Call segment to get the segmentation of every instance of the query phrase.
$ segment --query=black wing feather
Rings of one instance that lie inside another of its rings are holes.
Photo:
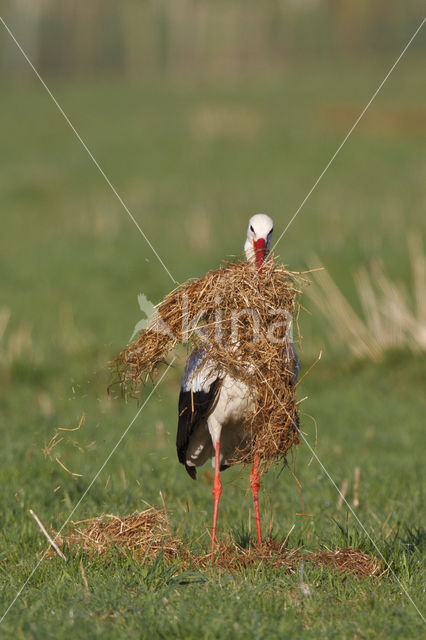
[[[196,471],[195,467],[186,465],[186,454],[190,438],[193,433],[199,424],[206,419],[211,412],[214,406],[220,386],[221,379],[217,378],[211,385],[208,391],[200,391],[194,392],[181,390],[179,397],[179,413],[176,445],[179,462],[185,465],[187,471],[191,478],[196,479]]]

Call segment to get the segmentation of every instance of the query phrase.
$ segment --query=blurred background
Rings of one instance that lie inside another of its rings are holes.
[[[248,217],[264,211],[275,219],[276,240],[421,21],[423,2],[324,0],[205,1],[183,0],[149,2],[2,0],[2,16],[176,280],[203,275],[227,256],[242,253]],[[35,75],[4,26],[0,24],[0,213],[0,373],[4,429],[0,473],[9,489],[2,509],[7,522],[25,537],[28,505],[57,521],[66,516],[138,408],[106,394],[111,375],[107,365],[127,342],[141,316],[137,296],[141,291],[156,304],[174,285]],[[322,351],[322,359],[302,384],[304,430],[313,444],[318,426],[318,452],[338,484],[359,465],[370,508],[385,516],[394,509],[415,521],[416,499],[411,487],[419,485],[421,428],[425,407],[423,389],[426,334],[424,238],[425,227],[426,31],[422,30],[276,249],[279,258],[295,271],[323,264],[329,275],[309,286],[300,320],[303,343],[299,348],[305,372]],[[157,503],[159,487],[178,520],[185,511],[184,530],[195,532],[210,519],[210,472],[191,485],[173,452],[180,367],[175,366],[89,494],[79,515],[139,509],[143,498]],[[298,521],[298,535],[319,536],[336,502],[335,490],[314,466],[308,467],[309,451],[300,446],[299,476],[305,485],[306,512],[319,514],[315,524]],[[276,527],[288,531],[294,511],[301,511],[297,487],[289,475],[269,474],[267,488],[271,508],[285,498],[285,508],[276,512]],[[247,517],[236,497],[246,494],[237,469],[226,473],[228,496],[223,502],[223,526]],[[59,427],[76,427],[85,413],[80,431],[68,435],[52,450],[47,446]],[[412,503],[399,499],[409,483]]]
[[[118,3],[108,0],[94,0],[90,2],[58,0],[5,0],[3,16],[13,23],[15,34],[25,40],[26,50],[35,66],[44,74],[66,74],[68,79],[117,74],[137,82],[144,76],[205,77],[239,77],[243,74],[281,73],[286,66],[312,59],[331,60],[336,57],[371,59],[371,55],[394,54],[397,42],[404,43],[417,25],[423,4],[420,0],[410,0],[402,5],[395,0],[352,3],[346,0],[267,0],[260,5],[252,0],[209,3],[202,0],[180,0],[174,3],[164,0],[139,2],[128,0]],[[6,69],[13,74],[15,70],[22,76],[22,70],[11,42],[2,33]],[[425,49],[419,38],[413,47],[418,50]]]

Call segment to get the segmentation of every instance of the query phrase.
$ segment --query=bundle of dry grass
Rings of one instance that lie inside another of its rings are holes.
[[[209,272],[202,278],[187,282],[170,293],[158,307],[157,312],[147,328],[121,352],[115,363],[122,388],[133,392],[156,372],[158,366],[178,343],[189,343],[191,348],[200,348],[211,366],[211,373],[222,379],[226,373],[248,385],[255,400],[255,410],[246,420],[247,439],[252,445],[238,454],[238,462],[251,462],[256,454],[264,460],[273,460],[286,455],[292,445],[298,443],[298,415],[296,406],[294,373],[296,365],[295,355],[290,338],[291,324],[299,309],[296,297],[300,290],[301,277],[276,264],[271,255],[264,263],[260,274],[254,262],[229,263],[221,268]]]
[[[107,514],[73,523],[74,527],[69,534],[60,538],[59,543],[61,547],[65,543],[71,548],[77,548],[86,551],[90,554],[107,555],[115,548],[124,549],[130,552],[134,558],[140,561],[146,559],[154,560],[161,551],[167,560],[184,556],[186,552],[183,548],[180,541],[171,534],[167,513],[165,509],[156,510],[153,506],[141,512],[137,512],[123,517]]]
[[[300,561],[300,554],[298,550],[289,550],[271,538],[264,539],[261,549],[254,545],[243,547],[230,538],[216,545],[215,552],[215,565],[224,569],[232,571],[240,571],[252,567],[257,567],[260,563],[275,567],[282,567],[290,571],[295,571]],[[196,563],[200,566],[209,566],[211,563],[210,555],[198,559]]]
[[[57,538],[58,545],[64,549],[65,544],[72,550],[83,550],[92,555],[108,557],[112,550],[126,550],[136,561],[150,563],[161,553],[168,562],[177,559],[189,567],[207,568],[211,566],[211,555],[195,555],[183,542],[180,538],[172,534],[166,509],[157,509],[150,507],[143,511],[124,516],[120,516],[107,514],[73,523],[73,527],[68,534]],[[382,569],[382,562],[358,549],[348,548],[331,551],[309,552],[299,549],[291,550],[286,547],[286,543],[280,543],[271,538],[267,538],[260,549],[256,546],[243,547],[228,536],[216,546],[215,566],[230,571],[236,572],[263,564],[288,571],[295,572],[302,562],[325,567],[330,566],[342,573],[363,577],[379,576]]]
[[[349,548],[338,549],[334,551],[323,551],[313,554],[310,561],[312,561],[319,565],[329,565],[334,566],[342,573],[350,573],[360,577],[379,576],[382,571],[382,562],[378,559],[358,549]]]
[[[301,563],[312,564],[319,567],[330,566],[335,568],[341,573],[354,575],[359,578],[377,576],[381,573],[382,565],[381,561],[358,549],[354,549],[350,547],[333,551],[307,552],[298,549],[292,550],[272,539],[267,538],[260,549],[255,546],[243,547],[230,540],[217,545],[216,550],[215,565],[227,570],[238,571],[264,563],[269,566],[295,572]],[[197,563],[202,566],[208,566],[210,562],[210,556],[197,560]]]

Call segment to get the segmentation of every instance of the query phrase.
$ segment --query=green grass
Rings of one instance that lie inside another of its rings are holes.
[[[107,398],[108,363],[125,343],[141,315],[136,298],[141,290],[156,303],[173,285],[42,89],[35,85],[4,87],[0,110],[4,130],[0,152],[0,242],[1,304],[12,313],[1,344],[0,405],[2,412],[0,569],[2,614],[31,572],[46,544],[28,512],[31,507],[47,525],[59,529],[138,409],[135,404]],[[424,478],[422,461],[425,361],[405,353],[388,354],[383,363],[353,362],[344,346],[332,352],[317,317],[304,314],[301,322],[304,336],[303,365],[306,370],[325,343],[324,358],[302,383],[303,427],[312,446],[315,441],[314,417],[318,426],[317,454],[338,486],[346,477],[351,485],[355,466],[361,467],[360,505],[356,513],[394,571],[381,581],[356,579],[306,565],[304,576],[312,597],[301,596],[298,576],[263,567],[234,574],[211,569],[189,572],[179,562],[169,565],[160,559],[152,568],[115,555],[108,563],[70,554],[66,565],[55,559],[43,561],[0,627],[3,637],[33,638],[94,637],[269,638],[296,637],[359,638],[421,637],[423,623],[401,588],[406,589],[419,608],[423,608]],[[277,238],[379,82],[390,62],[370,65],[298,68],[278,79],[236,84],[144,83],[137,87],[115,81],[77,86],[51,83],[53,91],[177,280],[204,274],[226,255],[241,252],[247,216],[262,210],[274,216]],[[411,116],[425,108],[424,66],[413,57],[404,60],[278,247],[283,260],[298,270],[316,253],[353,303],[352,269],[379,256],[392,276],[409,283],[406,233],[424,233],[424,122]],[[104,512],[125,514],[144,507],[144,500],[158,506],[162,490],[174,526],[196,553],[206,551],[212,510],[211,477],[202,470],[194,484],[176,460],[174,445],[180,364],[171,370],[72,518],[77,520]],[[345,508],[336,510],[336,492],[305,444],[298,449],[296,469],[309,519],[294,515],[302,510],[296,484],[287,470],[274,469],[266,476],[261,497],[264,520],[277,536],[285,536],[295,522],[288,544],[314,549],[352,544],[374,554],[372,543]],[[252,521],[247,469],[235,468],[225,473],[219,518],[220,529],[240,537]],[[78,432],[69,432],[48,458],[41,452],[58,427],[74,427],[84,411],[86,420]],[[91,594],[86,599],[79,566],[83,560]],[[204,220],[201,240],[191,229],[197,215]],[[55,462],[57,457],[81,477],[71,477]]]

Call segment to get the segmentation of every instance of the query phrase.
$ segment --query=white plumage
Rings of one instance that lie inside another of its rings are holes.
[[[203,465],[210,457],[214,468],[215,465],[215,450],[216,444],[221,438],[220,457],[220,467],[229,466],[236,453],[237,448],[244,446],[245,435],[241,425],[245,416],[253,408],[254,404],[248,388],[245,384],[226,375],[223,379],[211,412],[206,419],[200,422],[191,437],[186,454],[186,464],[190,467]],[[199,389],[207,393],[214,379],[206,380],[205,386],[200,388],[197,384],[193,386],[193,394]]]

